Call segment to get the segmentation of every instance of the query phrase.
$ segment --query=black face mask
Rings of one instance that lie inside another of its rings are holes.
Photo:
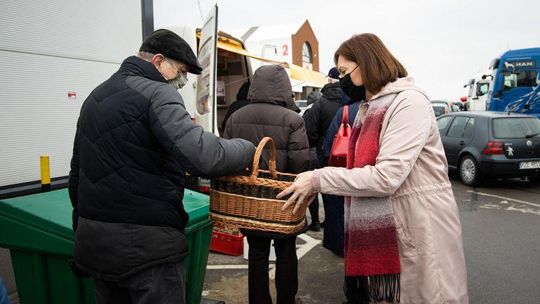
[[[344,93],[353,101],[361,101],[366,99],[366,91],[364,85],[360,86],[355,86],[351,78],[350,73],[339,79],[340,86]]]

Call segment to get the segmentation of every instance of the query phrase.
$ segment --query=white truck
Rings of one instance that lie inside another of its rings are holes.
[[[493,80],[492,71],[487,69],[486,71],[478,73],[464,86],[469,88],[467,99],[468,107],[467,105],[468,110],[473,111],[486,111],[487,105],[487,101],[488,93],[492,84]]]

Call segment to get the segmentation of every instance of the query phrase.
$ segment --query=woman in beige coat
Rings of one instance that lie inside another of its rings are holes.
[[[430,101],[422,90],[415,86],[405,69],[387,49],[377,36],[370,34],[355,35],[343,43],[335,53],[335,61],[342,76],[340,83],[345,93],[355,100],[366,96],[367,102],[362,105],[354,123],[346,168],[329,167],[300,174],[293,185],[281,193],[278,198],[291,194],[284,209],[294,206],[294,213],[317,192],[346,196],[345,225],[345,280],[347,301],[351,304],[376,302],[389,303],[468,303],[466,267],[463,250],[461,229],[457,206],[447,174],[447,163]]]

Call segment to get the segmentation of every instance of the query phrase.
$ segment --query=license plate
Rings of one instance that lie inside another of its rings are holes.
[[[540,168],[540,161],[525,161],[527,162],[522,162],[519,164],[519,168],[522,169],[536,169]]]

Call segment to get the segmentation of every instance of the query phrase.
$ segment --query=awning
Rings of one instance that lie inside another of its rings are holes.
[[[249,53],[244,49],[242,45],[238,45],[231,43],[227,41],[223,41],[220,39],[218,39],[217,47],[224,50],[252,58],[265,62],[277,64],[281,64],[281,62],[257,56]]]
[[[292,63],[282,62],[258,56],[248,53],[244,48],[243,43],[235,38],[224,33],[220,32],[217,43],[218,48],[268,63],[279,64],[288,69],[289,74],[292,79],[303,81],[302,86],[322,87],[327,83],[324,75],[318,72],[301,67]],[[201,35],[198,31],[197,36]]]
[[[239,40],[223,32],[219,32],[217,44],[217,47],[224,50],[252,58],[262,61],[277,64],[282,64],[282,62],[277,61],[253,55],[247,52],[244,47],[243,43]],[[197,38],[200,38],[200,31],[197,31]]]
[[[326,84],[326,80],[324,76],[320,73],[315,71],[303,68],[293,64],[283,63],[287,65],[290,70],[290,77],[297,80],[305,81],[306,85],[317,87],[322,87]]]

